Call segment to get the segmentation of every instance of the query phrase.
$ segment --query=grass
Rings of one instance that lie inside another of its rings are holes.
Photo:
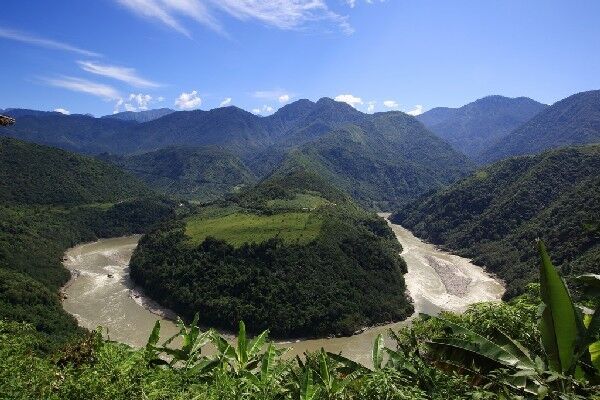
[[[319,207],[324,205],[329,204],[329,201],[319,196],[305,193],[296,194],[295,198],[290,200],[278,199],[270,200],[267,202],[267,206],[272,209],[279,210],[313,210]]]
[[[321,216],[315,213],[305,212],[287,212],[270,215],[262,215],[240,212],[235,212],[224,216],[208,217],[204,215],[198,215],[191,217],[187,220],[186,233],[190,238],[190,244],[199,244],[209,236],[226,241],[235,246],[239,246],[245,243],[260,243],[272,238],[277,237],[289,243],[305,244],[316,238],[320,231],[322,223]]]

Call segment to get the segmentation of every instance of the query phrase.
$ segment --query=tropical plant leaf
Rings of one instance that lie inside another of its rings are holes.
[[[160,320],[157,320],[154,326],[145,348],[149,350],[155,347],[158,342],[159,339],[161,326],[160,325]]]
[[[540,330],[545,351],[547,355],[549,367],[553,370],[562,373],[572,369],[578,336],[583,337],[584,333],[578,331],[575,308],[566,286],[553,265],[541,239],[538,243],[538,249],[541,260],[540,267],[540,293],[544,306],[540,323]]]
[[[383,361],[383,356],[384,342],[383,335],[379,334],[374,341],[372,352],[372,358],[373,366],[375,370],[381,369]]]

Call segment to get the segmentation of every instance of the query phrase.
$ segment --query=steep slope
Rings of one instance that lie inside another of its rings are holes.
[[[38,117],[24,117],[13,128],[0,128],[0,133],[86,152],[124,155],[139,154],[175,146],[217,146],[235,155],[258,177],[267,176],[281,163],[289,152],[302,147],[302,151],[320,157],[319,161],[338,178],[338,182],[365,206],[386,209],[389,204],[406,201],[429,189],[448,183],[461,176],[471,167],[464,157],[426,130],[415,118],[399,112],[380,113],[373,115],[365,114],[344,103],[323,97],[315,103],[308,100],[300,100],[285,106],[269,117],[260,117],[235,107],[227,107],[204,111],[175,112],[147,123],[57,115]]]
[[[7,138],[0,138],[0,258],[0,319],[30,322],[43,340],[43,348],[48,349],[67,342],[80,333],[74,318],[63,310],[57,291],[69,279],[70,273],[61,265],[61,258],[65,249],[83,241],[91,241],[102,237],[144,232],[150,226],[172,213],[172,205],[153,197],[152,192],[138,180],[115,167],[96,160],[56,149]]]
[[[141,123],[151,121],[163,117],[176,111],[168,108],[161,108],[159,109],[155,109],[135,112],[131,111],[127,111],[109,115],[104,116],[101,118],[116,119],[127,121],[133,121]]]
[[[417,117],[422,122],[433,132],[449,143],[457,150],[476,160],[481,153],[547,107],[547,106],[525,97],[511,98],[500,96],[488,96],[456,109],[446,108],[435,108]]]
[[[129,128],[137,124],[132,121],[124,121],[112,119],[100,119],[84,115],[64,115],[60,113],[25,110],[13,110],[7,111],[7,115],[17,118],[17,123],[13,126],[0,128],[0,136],[9,136],[18,139],[59,148],[85,154],[96,154],[104,152],[117,152],[119,144],[115,141],[116,137],[122,137]]]
[[[549,149],[573,145],[577,145],[600,142],[600,90],[595,90],[575,94],[560,101],[547,108],[522,126],[512,132],[493,146],[481,154],[480,161],[489,162],[516,155],[533,154]]]
[[[412,313],[412,305],[406,295],[403,275],[406,271],[406,265],[400,256],[401,248],[385,221],[360,209],[347,196],[308,167],[289,168],[263,181],[256,187],[244,190],[223,203],[202,207],[170,224],[161,226],[142,238],[131,262],[131,277],[155,299],[190,320],[197,311],[205,324],[233,330],[239,320],[244,320],[249,331],[256,332],[267,329],[276,337],[348,335],[367,325],[404,319]]]
[[[354,125],[350,125],[327,134],[312,142],[308,143],[289,155],[283,165],[291,163],[309,163],[320,174],[346,191],[363,206],[373,209],[388,210],[394,206],[414,198],[427,191],[447,184],[465,175],[471,167],[470,162],[444,142],[429,132],[417,121],[412,117],[400,112],[378,113]]]
[[[535,239],[539,237],[545,240],[557,265],[561,266],[566,273],[599,272],[597,262],[600,258],[600,187],[600,144],[551,151],[535,156],[527,156],[501,161],[480,170],[470,177],[436,193],[417,200],[398,211],[391,219],[412,230],[419,236],[437,244],[441,244],[484,265],[507,283],[506,296],[510,297],[522,292],[526,284],[535,280],[537,269]]]
[[[104,155],[100,157],[115,164],[138,177],[154,189],[163,193],[192,200],[208,201],[217,199],[237,188],[245,186],[254,182],[255,178],[239,158],[228,152],[214,147],[172,147],[148,153],[126,157],[110,156]]]
[[[66,205],[92,203],[116,202],[130,198],[148,196],[151,191],[139,181],[116,167],[85,157],[61,150],[24,142],[9,138],[0,138],[0,199],[1,203],[50,204]]]

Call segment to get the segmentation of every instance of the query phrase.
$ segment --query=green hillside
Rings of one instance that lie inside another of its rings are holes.
[[[61,150],[5,138],[0,140],[0,198],[2,202],[0,209],[0,319],[31,323],[42,339],[40,346],[47,349],[63,344],[81,333],[74,318],[63,310],[57,291],[69,278],[69,273],[62,265],[61,261],[64,250],[78,243],[105,237],[144,232],[149,226],[172,213],[172,205],[162,200],[153,198],[152,192],[136,179],[108,164]]]
[[[165,194],[190,200],[207,201],[215,200],[232,191],[255,182],[255,178],[241,160],[229,152],[213,147],[177,147],[163,149],[148,153],[126,157],[110,156],[104,155],[100,158],[115,164],[138,177],[154,189]]]
[[[73,205],[77,204],[115,202],[131,198],[150,195],[150,190],[143,184],[116,167],[85,157],[61,150],[24,142],[9,138],[0,138],[0,200],[4,203]]]
[[[392,220],[412,230],[416,235],[469,257],[503,279],[507,285],[506,296],[511,297],[522,292],[526,284],[534,280],[537,270],[534,240],[541,237],[553,251],[554,262],[568,275],[589,272],[597,273],[600,257],[600,174],[600,145],[592,145],[546,152],[537,156],[529,156],[505,160],[491,165],[478,171],[470,177],[436,193],[417,200],[392,215]]]
[[[512,132],[482,154],[479,158],[481,162],[491,162],[511,156],[540,153],[545,150],[567,146],[580,145],[600,142],[600,90],[594,90],[575,94],[557,102],[540,113],[517,129]]]
[[[496,95],[482,98],[459,108],[435,108],[420,115],[416,118],[424,123],[427,128],[449,143],[457,150],[465,154],[474,160],[478,159],[479,155],[511,132],[543,110],[548,106],[525,97],[511,98]]]
[[[308,164],[328,181],[349,193],[353,199],[366,208],[380,210],[390,210],[395,206],[415,198],[423,193],[454,181],[465,175],[471,168],[470,162],[428,131],[414,118],[399,112],[393,113],[381,113],[373,115],[370,122],[358,125],[350,125],[322,136],[318,139],[303,146],[296,152],[289,154],[283,165],[284,169],[296,163]]]
[[[244,320],[251,332],[269,328],[276,337],[323,336],[334,334],[349,335],[364,326],[404,319],[412,313],[412,305],[406,296],[403,275],[406,271],[405,263],[399,255],[401,248],[386,223],[375,215],[361,210],[336,188],[324,188],[322,178],[308,169],[295,168],[285,175],[281,173],[264,181],[255,188],[247,189],[234,196],[227,202],[199,208],[191,214],[162,226],[143,237],[131,261],[131,277],[154,299],[189,319],[198,311],[204,324],[233,330],[238,320]]]
[[[401,203],[462,177],[472,168],[469,160],[430,132],[413,117],[400,112],[369,114],[363,113],[345,103],[324,97],[316,102],[303,99],[286,105],[272,115],[263,118],[236,107],[226,107],[205,111],[200,110],[177,112],[143,123],[115,119],[21,111],[25,114],[14,127],[0,128],[0,136],[9,136],[89,154],[104,153],[128,157],[120,164],[163,192],[191,198],[213,199],[237,185],[252,182],[252,175],[262,178],[269,175],[285,160],[289,153],[299,149],[322,166],[321,171],[337,178],[335,182],[367,208],[389,210],[393,205]],[[162,150],[172,147],[217,147],[226,153],[217,154],[174,154],[174,150]],[[10,110],[15,115],[21,110]]]

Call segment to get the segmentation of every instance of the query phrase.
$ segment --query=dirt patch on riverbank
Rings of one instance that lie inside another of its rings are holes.
[[[426,256],[427,261],[434,270],[445,287],[448,294],[454,295],[460,297],[464,297],[468,294],[469,286],[473,279],[464,275],[462,272],[456,265],[432,256]]]

